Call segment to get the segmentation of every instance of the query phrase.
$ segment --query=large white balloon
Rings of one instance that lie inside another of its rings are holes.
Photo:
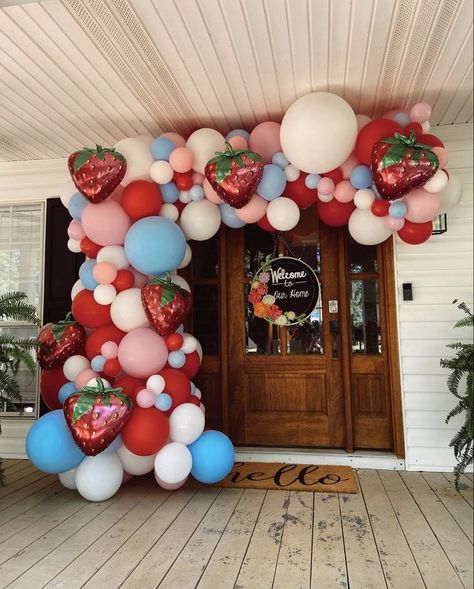
[[[165,445],[157,454],[155,460],[155,473],[157,478],[167,484],[175,484],[185,480],[191,471],[192,465],[192,456],[190,451],[184,444],[176,442],[172,442]]]
[[[112,322],[123,331],[128,332],[141,327],[148,327],[149,323],[142,304],[141,297],[141,288],[131,288],[123,291],[119,292],[113,301],[110,310]]]
[[[122,463],[115,452],[106,454],[101,453],[96,456],[87,456],[76,469],[76,483],[78,491],[82,496],[90,501],[105,501],[114,495],[121,486],[123,477],[123,470]]]
[[[173,410],[169,418],[170,431],[169,435],[171,442],[179,442],[187,446],[199,438],[204,430],[205,422],[204,416],[199,407],[191,403],[183,403]]]
[[[348,225],[349,232],[355,241],[363,245],[375,245],[384,241],[392,235],[393,231],[385,226],[385,217],[378,217],[373,214],[370,209],[355,209],[351,215]]]
[[[74,467],[73,469],[60,473],[59,474],[59,479],[61,483],[64,487],[68,489],[73,490],[77,489],[76,483],[75,480],[76,474],[76,470]]]
[[[186,248],[185,255],[183,259],[183,260],[178,267],[178,269],[181,269],[187,266],[190,262],[192,258],[192,252],[191,248],[188,243],[187,245],[186,243]]]
[[[101,248],[98,253],[96,259],[97,263],[108,262],[114,265],[117,270],[122,269],[128,269],[129,265],[129,262],[126,256],[124,247],[119,245],[109,245]]]
[[[70,381],[74,382],[77,377],[79,373],[86,369],[90,368],[90,362],[87,357],[80,355],[73,355],[66,359],[63,365],[63,372],[65,377]]]
[[[286,197],[278,197],[269,203],[266,214],[269,222],[277,231],[286,231],[290,230],[296,226],[300,218],[300,210],[297,204],[293,200]]]
[[[127,162],[127,167],[125,175],[121,183],[124,186],[135,180],[141,179],[150,180],[150,168],[154,161],[148,145],[138,138],[127,138],[119,141],[114,146],[116,150],[124,156]]]
[[[154,463],[156,454],[145,456],[139,456],[129,451],[123,443],[116,451],[124,470],[129,474],[138,476],[146,474],[154,469]]]
[[[281,125],[280,137],[282,150],[289,161],[300,170],[310,173],[323,173],[338,167],[349,157],[355,145],[358,128],[357,118],[349,104],[337,95],[325,92],[317,92],[303,96],[290,106],[283,118]]]
[[[216,234],[219,229],[221,221],[220,211],[218,206],[205,199],[200,201],[194,201],[187,204],[181,214],[180,223],[182,229],[188,239],[199,241],[203,241],[209,239]]]
[[[191,293],[191,288],[188,282],[182,277],[178,275],[173,275],[171,279],[171,282],[175,284],[185,290]]]
[[[77,192],[77,188],[73,182],[72,179],[68,179],[65,183],[61,185],[59,189],[58,194],[63,205],[67,208],[70,200],[73,194]]]
[[[443,214],[446,213],[458,205],[462,198],[463,188],[460,179],[450,171],[449,181],[439,194],[440,198],[440,207],[439,214]]]
[[[185,484],[188,478],[187,476],[184,480],[183,480],[176,483],[166,483],[157,476],[155,471],[155,479],[159,486],[166,490],[176,490],[181,487]]]
[[[217,131],[217,130],[209,128],[201,128],[191,134],[187,141],[186,146],[194,154],[193,169],[199,173],[204,174],[204,170],[207,163],[214,156],[216,151],[226,151],[225,140],[222,134]]]

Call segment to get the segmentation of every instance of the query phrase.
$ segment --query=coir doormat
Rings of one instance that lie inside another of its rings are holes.
[[[302,491],[333,493],[357,493],[358,489],[352,468],[345,466],[337,466],[279,463],[247,462],[237,462],[229,475],[214,486],[229,488],[239,488]]]

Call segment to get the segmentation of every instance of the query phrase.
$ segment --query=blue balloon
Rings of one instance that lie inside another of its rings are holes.
[[[134,223],[126,234],[124,246],[126,255],[131,265],[139,271],[145,274],[158,275],[175,270],[180,264],[184,257],[186,249],[186,239],[180,228],[173,222],[163,217],[157,216],[149,216],[141,219]]]
[[[154,140],[150,147],[152,155],[155,160],[164,160],[168,161],[171,153],[177,146],[169,139],[165,137],[159,137]]]
[[[94,371],[98,372],[102,372],[106,359],[103,355],[97,355],[91,359],[91,367]]]
[[[178,333],[183,334],[184,332],[184,326],[182,323],[175,331]]]
[[[79,277],[82,283],[86,289],[90,290],[94,290],[98,285],[98,283],[93,276],[93,269],[96,264],[96,259],[91,259],[83,262],[79,269]]]
[[[173,401],[170,395],[164,392],[162,392],[156,396],[154,407],[162,411],[166,411],[171,408]]]
[[[209,430],[202,433],[200,437],[188,447],[192,455],[192,466],[191,475],[200,482],[207,484],[213,484],[219,482],[228,475],[234,464],[235,455],[232,443],[228,437],[221,432],[213,430]]]
[[[198,184],[192,186],[188,193],[192,201],[198,201],[203,200],[204,196],[204,191],[202,186]]]
[[[76,392],[77,388],[74,382],[68,382],[61,386],[59,390],[58,397],[60,403],[63,404],[67,398],[68,397],[75,392]]]
[[[175,183],[174,182],[170,182],[165,184],[160,185],[160,190],[164,203],[168,203],[173,204],[178,200],[180,192]]]
[[[257,190],[258,194],[265,199],[270,201],[282,195],[286,185],[286,177],[284,171],[276,165],[272,164],[264,165],[264,169],[262,179],[258,185]]]
[[[393,120],[397,122],[400,126],[405,127],[410,124],[411,120],[409,114],[404,112],[401,112],[396,114],[393,118]]]
[[[74,441],[66,423],[64,415],[62,410],[55,410],[46,414],[33,424],[28,433],[26,440],[26,452],[28,457],[35,467],[44,472],[52,474],[61,473],[76,467],[81,463],[85,456]]]
[[[407,207],[405,203],[400,201],[395,201],[397,202],[392,202],[389,208],[389,215],[395,218],[401,218],[405,217],[407,211]]]
[[[76,191],[72,196],[69,201],[68,208],[69,213],[73,219],[80,220],[82,215],[83,211],[88,204],[90,204],[88,200],[80,193]]]
[[[276,152],[272,157],[272,164],[276,165],[277,166],[284,170],[289,164],[289,160],[288,160],[283,152]]]
[[[318,184],[322,177],[318,174],[308,174],[305,179],[305,186],[309,189],[316,189]]]
[[[240,136],[244,138],[247,142],[250,136],[249,132],[246,131],[242,129],[236,129],[231,131],[227,134],[226,139],[227,141],[231,138],[235,136]]]
[[[357,165],[351,172],[350,177],[350,181],[353,187],[357,189],[362,189],[369,188],[372,184],[373,178],[372,173],[369,167],[365,165]]]
[[[179,368],[183,367],[186,361],[186,357],[184,352],[181,350],[177,350],[169,353],[168,358],[168,364],[173,368],[179,369]]]
[[[240,228],[246,225],[246,223],[242,221],[237,217],[235,212],[235,208],[230,206],[230,205],[226,203],[219,205],[219,207],[223,223],[229,227],[234,228]]]

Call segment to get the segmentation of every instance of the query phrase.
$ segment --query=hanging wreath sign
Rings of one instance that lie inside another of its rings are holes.
[[[310,315],[317,305],[320,294],[320,286],[318,278],[312,268],[304,262],[294,257],[281,256],[272,259],[269,257],[262,265],[253,278],[249,295],[249,301],[253,306],[254,316],[279,325],[302,325]]]

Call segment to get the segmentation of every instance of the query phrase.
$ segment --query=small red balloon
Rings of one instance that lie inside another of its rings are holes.
[[[186,174],[188,173],[184,174],[179,174],[176,180],[176,184],[179,190],[186,191],[190,189],[193,185],[192,176],[192,174]]]
[[[116,358],[110,358],[112,359],[107,359],[104,365],[103,370],[104,374],[108,377],[116,377],[121,371],[122,370],[119,362]]]
[[[353,201],[342,203],[333,198],[330,202],[324,203],[319,201],[317,205],[317,210],[319,218],[326,224],[333,227],[346,226],[352,213],[356,208]]]
[[[391,203],[388,201],[381,199],[377,199],[372,203],[371,208],[371,212],[372,212],[374,216],[381,217],[388,215],[389,208]]]
[[[172,411],[175,408],[179,405],[188,401],[191,394],[191,387],[190,380],[187,375],[183,372],[183,368],[179,369],[170,368],[166,368],[159,372],[159,375],[163,377],[165,381],[165,386],[164,391],[171,396],[173,402],[171,407],[168,411],[164,412],[169,415]]]
[[[90,240],[86,235],[80,242],[80,248],[82,252],[89,258],[96,258],[98,253],[103,247]]]
[[[257,222],[258,226],[262,229],[268,232],[275,232],[276,230],[270,223],[266,214],[265,213],[264,217]]]
[[[428,221],[423,223],[414,223],[405,219],[405,225],[397,232],[399,237],[405,242],[412,245],[418,245],[427,241],[430,237],[432,233],[432,221]]]
[[[419,142],[423,144],[428,145],[432,147],[445,147],[444,143],[437,137],[431,134],[424,134],[419,137]]]
[[[355,150],[357,156],[361,163],[368,165],[371,164],[372,149],[375,143],[384,138],[393,136],[395,132],[403,133],[403,128],[397,123],[390,119],[377,119],[370,122],[359,131],[357,138]]]
[[[135,180],[127,185],[123,190],[121,198],[121,205],[132,220],[137,220],[144,217],[158,215],[163,203],[162,197],[158,186],[156,183],[144,180]]]
[[[127,395],[135,402],[137,394],[140,390],[146,387],[146,381],[144,380],[133,377],[127,375],[119,378],[114,381],[114,387],[122,388],[122,392]]]
[[[297,180],[293,182],[287,182],[283,195],[288,198],[292,199],[297,204],[300,209],[305,209],[316,203],[317,199],[317,194],[316,190],[307,188],[305,184],[305,179],[308,174],[301,172]]]
[[[102,305],[96,302],[93,295],[93,292],[87,289],[82,289],[75,297],[72,302],[71,309],[73,315],[76,321],[88,328],[96,328],[111,323],[110,309],[111,305]]]
[[[326,177],[331,179],[334,181],[335,185],[343,179],[343,173],[341,169],[337,168],[325,173],[321,175],[323,176],[321,177]]]
[[[200,368],[201,362],[200,356],[196,350],[190,354],[186,354],[186,360],[184,366],[179,369],[183,372],[191,379],[197,374]]]
[[[101,354],[101,348],[104,343],[108,341],[113,341],[118,345],[126,334],[126,333],[117,328],[114,324],[109,323],[109,324],[99,327],[87,336],[86,344],[85,348],[87,357],[91,360],[96,356]]]
[[[167,443],[169,434],[169,426],[168,417],[162,412],[154,408],[143,408],[135,406],[122,432],[122,440],[127,449],[134,454],[142,456],[148,456],[156,453]]]
[[[171,334],[165,338],[165,342],[168,349],[168,350],[172,351],[176,351],[180,349],[183,344],[183,337],[181,334],[177,333],[172,333],[174,334]]]
[[[131,271],[125,269],[121,269],[117,271],[117,275],[115,279],[112,284],[118,292],[129,289],[129,288],[133,287],[134,281],[134,277]]]
[[[61,387],[69,381],[64,375],[62,366],[48,370],[41,371],[40,382],[40,388],[41,398],[50,410],[62,409],[62,405],[58,398],[58,394]]]

